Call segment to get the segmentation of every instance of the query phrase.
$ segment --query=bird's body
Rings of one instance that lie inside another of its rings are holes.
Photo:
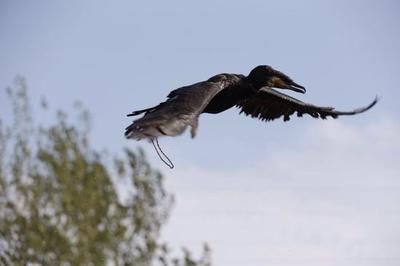
[[[224,73],[215,76],[209,79],[217,82],[223,80],[229,83],[224,89],[214,96],[206,107],[203,111],[203,113],[209,113],[214,114],[222,112],[236,105],[240,100],[250,96],[253,92],[252,87],[245,81],[245,76],[241,75],[233,74],[228,74]]]
[[[305,103],[271,88],[286,89],[298,92],[305,93],[305,88],[295,83],[291,78],[269,66],[258,66],[252,70],[248,76],[237,74],[219,74],[212,77],[207,80],[173,90],[169,94],[166,101],[156,106],[146,109],[133,112],[127,116],[134,116],[144,113],[144,116],[136,120],[126,128],[125,134],[127,138],[152,140],[160,136],[175,136],[183,133],[187,127],[191,125],[191,136],[195,137],[199,117],[201,113],[210,113],[214,114],[222,112],[234,106],[240,108],[243,113],[264,121],[268,121],[283,117],[283,121],[288,121],[295,112],[299,116],[308,114],[315,118],[320,118],[324,119],[329,116],[336,118],[342,115],[353,115],[366,111],[376,104],[377,98],[366,107],[347,112],[338,111],[330,107],[321,107]]]

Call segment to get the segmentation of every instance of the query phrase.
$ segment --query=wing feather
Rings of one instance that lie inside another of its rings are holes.
[[[297,117],[301,117],[304,113],[310,115],[311,117],[325,119],[328,117],[336,118],[343,115],[355,115],[366,111],[373,107],[377,103],[378,99],[377,96],[367,107],[358,108],[352,111],[339,111],[332,107],[324,107],[306,103],[290,96],[279,92],[271,88],[263,87],[257,94],[238,103],[237,107],[241,108],[240,112],[263,121],[271,121],[283,117],[283,121],[288,121],[293,114],[297,113]]]

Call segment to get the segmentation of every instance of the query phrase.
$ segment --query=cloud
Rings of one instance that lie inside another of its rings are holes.
[[[396,119],[382,118],[368,124],[360,125],[349,124],[342,120],[332,120],[311,125],[293,140],[276,145],[274,149],[270,150],[251,167],[244,169],[233,162],[231,171],[222,171],[199,169],[193,164],[187,164],[167,176],[169,188],[176,193],[177,204],[164,237],[179,246],[197,247],[207,241],[213,249],[215,265],[399,265],[400,258],[395,247],[400,246],[400,178],[400,167],[398,153],[400,146],[400,124]]]

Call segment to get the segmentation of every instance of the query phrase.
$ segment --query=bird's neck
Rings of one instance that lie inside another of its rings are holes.
[[[249,74],[249,76],[245,77],[245,82],[251,90],[256,92],[257,91],[266,85],[264,85],[264,84],[256,79],[252,78]]]

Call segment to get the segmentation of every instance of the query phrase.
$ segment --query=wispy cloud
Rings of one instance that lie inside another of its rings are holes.
[[[177,204],[165,237],[180,245],[197,246],[207,240],[214,249],[215,265],[327,265],[399,265],[400,259],[396,247],[400,247],[400,166],[398,154],[400,147],[400,124],[396,119],[382,118],[365,125],[354,125],[338,120],[312,124],[294,140],[266,153],[265,158],[259,158],[254,167],[242,170],[239,165],[232,165],[232,171],[221,172],[198,168],[194,165],[187,165],[170,174],[167,178],[170,189],[176,192]]]

